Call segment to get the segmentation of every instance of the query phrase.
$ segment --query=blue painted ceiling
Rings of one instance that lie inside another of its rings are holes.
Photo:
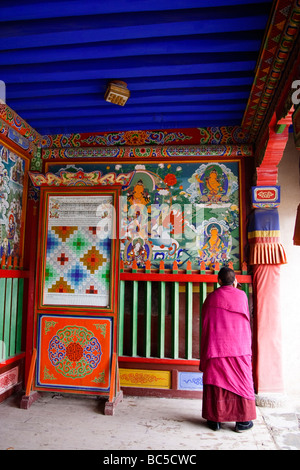
[[[28,0],[0,1],[0,79],[6,83],[6,103],[41,134],[203,127],[240,125],[245,111],[265,30],[272,10],[272,1],[247,0],[94,0],[46,1]],[[121,80],[126,82],[131,94],[127,104],[123,107],[104,101],[104,95],[109,80]]]

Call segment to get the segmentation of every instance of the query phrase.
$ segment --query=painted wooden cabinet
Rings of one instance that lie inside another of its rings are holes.
[[[36,373],[34,389],[39,390],[100,395],[114,398],[117,390],[115,369],[116,365],[119,283],[119,268],[118,213],[119,188],[114,186],[108,187],[57,187],[41,186],[35,308],[35,344],[37,352]]]

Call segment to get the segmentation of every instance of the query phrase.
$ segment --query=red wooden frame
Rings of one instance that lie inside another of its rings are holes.
[[[92,319],[100,316],[112,319],[113,327],[111,333],[111,355],[116,354],[117,342],[118,309],[119,295],[119,267],[120,261],[118,233],[119,235],[119,218],[115,216],[114,235],[115,239],[112,240],[111,261],[110,300],[107,307],[86,306],[50,305],[43,304],[42,297],[43,278],[45,266],[45,249],[47,229],[47,211],[49,196],[76,195],[86,196],[97,195],[111,195],[113,199],[113,205],[117,215],[119,208],[119,198],[121,186],[87,186],[57,187],[49,186],[41,187],[41,195],[39,212],[37,253],[36,262],[36,283],[34,305],[34,311],[33,332],[32,336],[33,342],[33,347],[38,349],[38,325],[39,319],[43,314],[60,316],[67,315],[74,318],[84,315]],[[112,394],[117,393],[112,383],[115,379],[113,370],[111,376],[110,386],[112,389],[109,394],[110,402]],[[104,395],[99,389],[99,392],[91,392],[92,394]],[[90,392],[85,392],[78,389],[78,393],[84,393],[89,394]],[[35,390],[42,388],[34,385]],[[74,389],[72,393],[77,393]]]
[[[75,314],[77,313],[82,314],[83,310],[91,314],[94,312],[103,315],[113,315],[116,313],[118,304],[118,290],[117,286],[118,280],[117,274],[119,271],[119,243],[112,244],[113,248],[111,255],[111,273],[110,296],[109,308],[99,307],[82,306],[52,305],[47,305],[43,303],[42,296],[42,281],[44,277],[46,240],[47,222],[46,218],[49,196],[76,195],[86,196],[95,195],[111,195],[113,199],[115,210],[118,215],[118,210],[120,186],[100,187],[74,187],[41,187],[41,196],[38,234],[37,269],[36,274],[37,280],[36,289],[35,306],[36,312],[45,312],[66,313],[68,310]],[[118,217],[115,217],[115,235],[117,238],[119,231],[119,222]]]

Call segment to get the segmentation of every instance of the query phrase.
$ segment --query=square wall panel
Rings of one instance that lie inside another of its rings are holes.
[[[109,390],[110,384],[110,367],[112,343],[113,319],[106,317],[69,316],[38,314],[36,389],[43,388],[49,390],[56,390],[82,393],[86,392],[94,394],[100,394]]]

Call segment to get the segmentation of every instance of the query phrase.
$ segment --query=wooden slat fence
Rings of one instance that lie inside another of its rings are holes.
[[[17,265],[17,256],[13,260],[11,257],[7,259],[3,256],[1,260],[0,281],[0,364],[22,353],[22,333],[23,311],[24,283],[28,275],[28,271],[23,271],[21,267]]]
[[[201,327],[201,309],[208,292],[218,287],[217,281],[218,265],[213,273],[208,274],[203,263],[199,272],[192,271],[190,262],[185,271],[179,270],[176,261],[173,265],[173,270],[165,270],[163,261],[158,270],[152,270],[148,261],[144,269],[138,269],[134,262],[131,270],[125,269],[121,262],[120,285],[119,340],[119,357],[165,359],[181,359],[190,360],[199,359]],[[241,273],[235,273],[250,301],[251,294],[252,276],[247,274],[247,266],[243,264]]]

